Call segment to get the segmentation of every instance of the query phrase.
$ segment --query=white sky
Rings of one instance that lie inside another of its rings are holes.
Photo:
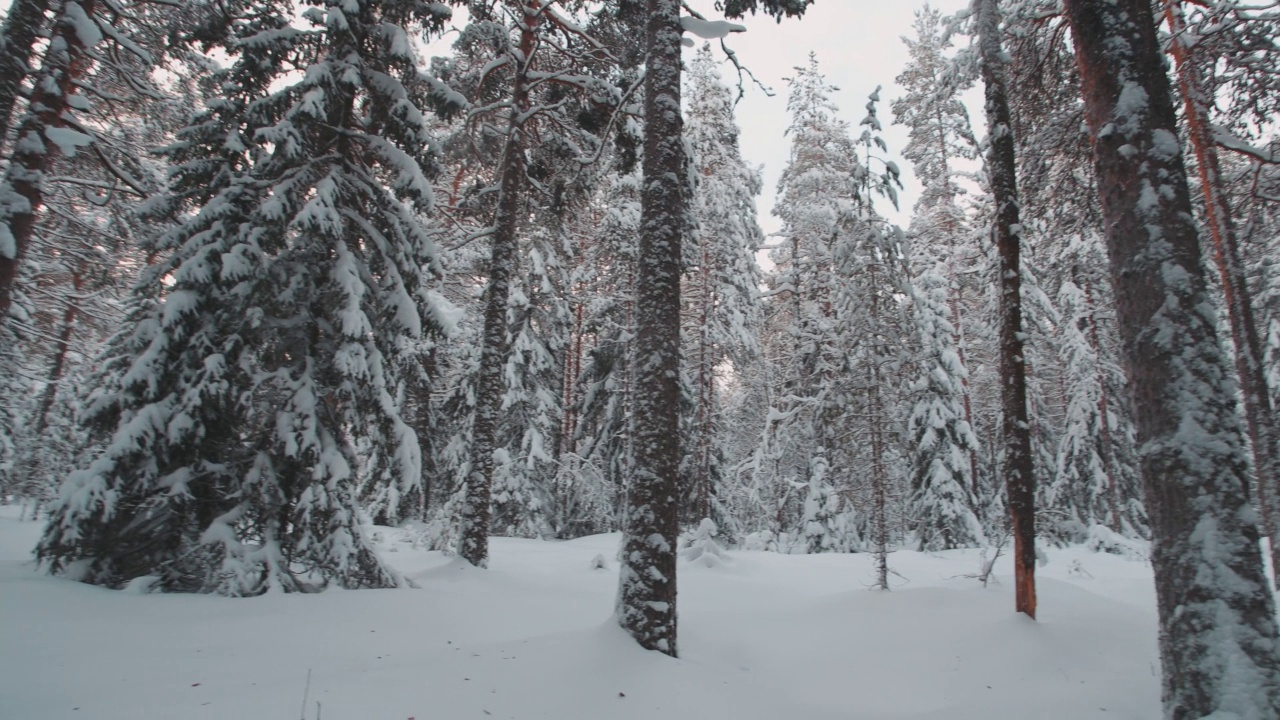
[[[761,224],[768,234],[779,230],[777,219],[771,215],[778,178],[788,158],[789,140],[784,134],[789,122],[786,110],[787,87],[784,78],[792,76],[794,67],[807,65],[810,50],[816,53],[820,69],[830,83],[841,89],[832,97],[857,136],[867,97],[880,84],[883,88],[877,111],[884,128],[882,135],[902,170],[905,189],[898,200],[903,212],[894,215],[887,203],[880,210],[905,226],[919,189],[909,164],[899,156],[908,139],[904,128],[892,124],[891,101],[903,93],[894,81],[909,59],[901,36],[911,36],[915,10],[927,4],[922,0],[816,0],[801,20],[785,20],[780,24],[765,16],[738,21],[749,29],[747,33],[731,35],[726,41],[746,66],[776,94],[771,98],[752,86],[737,107],[742,152],[748,163],[764,165],[764,192],[757,202]],[[967,7],[970,0],[932,0],[928,4],[947,15]],[[690,0],[690,5],[711,19],[719,19],[712,0]],[[727,82],[736,82],[736,72],[728,63],[721,69]],[[980,111],[972,112],[975,125],[983,123]]]

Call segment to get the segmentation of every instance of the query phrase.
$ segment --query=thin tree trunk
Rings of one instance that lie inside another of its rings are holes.
[[[1031,435],[1027,398],[1027,375],[1022,328],[1020,257],[1021,233],[1016,178],[1016,158],[996,0],[979,0],[977,19],[990,141],[988,168],[996,209],[993,233],[1000,261],[1000,349],[1002,424],[1006,489],[1014,539],[1016,610],[1034,618],[1036,613],[1034,481]]]
[[[958,285],[950,297],[950,303],[954,326],[957,357],[962,367],[968,368],[965,346],[967,342],[964,335],[960,307],[960,291]],[[971,447],[968,452],[971,475],[970,482],[972,495],[970,503],[975,505],[974,510],[978,510],[976,504],[981,496],[980,489],[978,457],[978,447]],[[972,433],[974,428],[971,393],[968,375],[961,379],[961,386],[963,403],[964,419]]]
[[[644,91],[645,142],[637,298],[636,373],[635,413],[633,418],[634,462],[628,492],[617,613],[619,623],[642,647],[677,656],[676,576],[680,450],[679,433],[679,397],[681,243],[685,221],[685,163],[681,111],[681,45],[680,0],[647,0],[646,46],[648,50]]]
[[[1271,559],[1276,587],[1280,589],[1280,555],[1276,551],[1276,523],[1280,510],[1277,506],[1280,475],[1280,434],[1265,377],[1264,352],[1248,287],[1244,261],[1229,200],[1224,189],[1216,146],[1212,133],[1206,85],[1190,54],[1191,50],[1187,43],[1187,28],[1180,0],[1165,0],[1164,9],[1172,37],[1169,46],[1176,62],[1189,139],[1197,159],[1196,164],[1205,205],[1205,216],[1224,293],[1235,352],[1235,366],[1240,379],[1246,420],[1254,461],[1262,523],[1272,549]]]
[[[40,437],[48,427],[48,418],[57,395],[59,384],[65,372],[66,362],[79,313],[79,297],[84,285],[84,269],[82,265],[71,272],[73,294],[64,309],[61,327],[55,347],[54,358],[48,374],[46,385],[41,396],[34,424],[34,437]]]
[[[505,387],[503,369],[510,353],[510,345],[507,315],[511,281],[517,259],[517,239],[526,180],[524,115],[529,105],[529,72],[536,43],[536,27],[540,14],[538,0],[526,0],[519,24],[520,37],[519,56],[512,58],[515,64],[509,125],[499,178],[500,190],[493,231],[480,362],[476,384],[476,397],[470,454],[471,465],[461,512],[461,532],[458,555],[476,567],[487,567],[496,434]]]
[[[711,365],[711,345],[708,326],[714,299],[711,286],[711,271],[709,254],[704,241],[700,272],[699,327],[698,394],[696,422],[696,472],[697,493],[693,521],[697,523],[711,515],[711,500],[710,455],[714,428],[713,424],[714,370]]]
[[[1098,449],[1107,481],[1107,500],[1110,517],[1110,529],[1118,533],[1122,531],[1123,521],[1120,509],[1120,491],[1115,469],[1115,456],[1112,432],[1110,425],[1108,391],[1102,364],[1099,360],[1097,364],[1096,379],[1099,389],[1098,407],[1100,440]],[[1097,358],[1101,359],[1102,351],[1096,310],[1091,283],[1084,281],[1084,292],[1089,324],[1089,341]]]
[[[0,211],[0,325],[5,324],[12,302],[12,295],[20,263],[33,234],[37,217],[44,202],[44,173],[58,153],[57,145],[48,141],[45,129],[64,126],[63,114],[69,110],[67,99],[73,92],[74,81],[85,72],[87,64],[86,49],[67,8],[77,5],[86,16],[93,16],[96,0],[67,1],[55,25],[55,41],[51,43],[33,91],[29,109],[20,126],[10,164],[0,188],[7,185],[21,200],[11,199]]]
[[[4,26],[0,31],[0,145],[9,135],[14,111],[23,81],[30,72],[29,64],[35,43],[44,23],[50,0],[13,0],[9,6]]]
[[[581,362],[583,350],[583,336],[585,303],[579,301],[575,310],[575,318],[567,351],[568,356],[565,364],[563,398],[563,415],[561,445],[561,456],[576,452],[577,411],[575,405],[576,401],[575,390],[581,370]]]
[[[1152,558],[1157,592],[1165,717],[1171,720],[1213,717],[1274,718],[1280,711],[1280,675],[1274,602],[1264,572],[1257,527],[1249,505],[1247,466],[1230,364],[1218,333],[1208,292],[1171,95],[1149,0],[1067,0],[1065,4],[1082,80],[1086,118],[1090,129],[1116,299],[1117,316],[1135,408],[1138,448],[1152,534]]]

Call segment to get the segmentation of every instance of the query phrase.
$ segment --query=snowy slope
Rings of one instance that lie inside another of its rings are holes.
[[[1040,586],[1040,623],[1014,615],[1011,583],[985,588],[959,576],[977,570],[977,552],[897,553],[890,559],[901,586],[889,593],[870,591],[870,555],[787,556],[736,551],[732,564],[715,568],[681,565],[681,660],[639,650],[608,621],[615,588],[617,535],[560,543],[495,539],[491,571],[466,570],[438,554],[416,550],[406,532],[382,529],[385,556],[422,587],[415,590],[362,591],[236,599],[200,596],[132,595],[50,578],[33,571],[28,558],[39,527],[17,521],[11,508],[0,508],[0,719],[172,720],[296,720],[307,692],[306,718],[330,720],[578,719],[819,720],[1082,720],[1088,718],[1159,719],[1154,597],[1147,564],[1077,549],[1050,552]],[[590,569],[597,553],[608,557],[608,570]]]

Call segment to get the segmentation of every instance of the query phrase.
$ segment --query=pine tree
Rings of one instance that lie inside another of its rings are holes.
[[[988,171],[995,203],[992,234],[999,254],[1000,304],[1000,358],[1002,397],[1004,467],[1009,509],[1013,525],[1017,610],[1034,618],[1036,610],[1034,572],[1036,564],[1034,498],[1035,485],[1030,422],[1028,408],[1022,309],[1022,274],[1020,266],[1021,235],[1016,178],[1016,158],[999,24],[999,10],[996,0],[976,0],[976,26],[986,98],[989,144]]]
[[[648,19],[645,29],[646,67],[644,91],[644,168],[639,255],[642,259],[637,279],[636,356],[645,360],[637,366],[634,434],[635,464],[628,487],[623,556],[617,607],[618,623],[644,647],[676,656],[676,592],[675,559],[678,524],[677,487],[679,468],[679,379],[681,242],[686,223],[685,153],[681,129],[681,26],[678,0],[647,0]],[[732,0],[723,8],[730,17],[761,9],[777,17],[802,14],[811,0]]]
[[[1235,403],[1235,388],[1210,301],[1177,131],[1172,96],[1148,2],[1068,0],[1065,6],[1080,69],[1117,303],[1116,309],[1136,411],[1139,450],[1153,538],[1152,553],[1160,628],[1164,713],[1167,718],[1226,716],[1261,718],[1273,716],[1280,703],[1280,665],[1274,651],[1277,640],[1275,609],[1262,564],[1255,515],[1249,511],[1244,441]]]
[[[534,288],[520,288],[517,264],[521,230],[534,210],[542,210],[542,220],[552,224],[586,193],[581,171],[603,152],[596,134],[608,123],[587,114],[587,108],[615,108],[620,101],[620,91],[601,77],[603,67],[592,54],[596,41],[552,6],[522,0],[504,4],[513,21],[510,27],[495,20],[499,8],[472,7],[473,22],[457,43],[467,62],[455,64],[453,72],[470,92],[472,103],[464,133],[481,138],[478,149],[499,158],[488,191],[496,196],[489,230],[491,256],[485,272],[488,282],[470,428],[468,472],[461,511],[459,555],[478,567],[486,565],[495,486],[499,482],[505,513],[528,513],[521,525],[543,525],[535,508],[515,509],[513,493],[529,503],[545,504],[545,488],[536,488],[514,463],[551,465],[560,440],[553,435],[560,421],[559,393],[551,391],[563,354],[558,346],[564,339],[534,338],[542,332],[558,334],[551,326],[512,326],[509,315],[525,312]],[[555,268],[561,248],[545,243],[539,248],[525,248]],[[518,394],[542,408],[520,413]],[[563,312],[549,308],[559,324],[566,320]],[[553,300],[554,291],[535,295]],[[537,399],[538,387],[541,383],[544,400]],[[533,271],[546,275],[546,265]],[[517,410],[503,418],[503,409]]]
[[[1280,433],[1265,376],[1263,340],[1260,334],[1237,229],[1237,220],[1227,192],[1210,112],[1213,105],[1212,89],[1201,75],[1206,59],[1197,58],[1181,0],[1163,0],[1164,14],[1171,33],[1170,51],[1176,62],[1188,139],[1195,154],[1195,164],[1204,205],[1204,222],[1212,245],[1231,333],[1237,374],[1240,380],[1245,421],[1253,457],[1262,527],[1269,538],[1277,538],[1280,517]],[[1280,584],[1280,556],[1273,541],[1272,564],[1276,582]]]
[[[617,610],[618,623],[643,647],[676,656],[676,545],[678,533],[679,403],[681,245],[686,224],[686,162],[681,113],[681,39],[679,0],[647,0],[648,17],[645,32],[647,59],[644,88],[644,145],[639,256],[636,289],[636,385],[632,431],[634,438],[634,466],[629,473]]]
[[[9,164],[0,183],[0,326],[4,325],[10,312],[19,265],[31,242],[37,217],[44,204],[47,191],[45,175],[57,155],[71,156],[94,140],[92,132],[76,121],[74,110],[87,102],[74,85],[91,62],[93,49],[103,40],[102,28],[95,16],[97,0],[67,0],[60,8],[54,20],[54,29],[39,72],[35,78],[27,112],[21,121]],[[4,57],[15,64],[23,49],[15,44]]]

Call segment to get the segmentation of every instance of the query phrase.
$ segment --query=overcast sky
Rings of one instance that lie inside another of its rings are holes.
[[[823,74],[841,90],[834,97],[843,118],[855,126],[863,118],[866,98],[879,84],[884,86],[879,113],[885,126],[884,137],[894,155],[899,156],[907,138],[902,127],[891,125],[890,101],[902,93],[893,81],[908,59],[901,37],[910,34],[914,12],[926,4],[923,0],[816,0],[803,19],[778,22],[764,16],[743,20],[749,32],[732,35],[727,42],[758,78],[777,93],[772,98],[752,86],[737,108],[743,154],[750,163],[764,165],[764,193],[758,202],[761,222],[767,233],[777,231],[778,225],[771,213],[777,180],[788,154],[785,78],[791,76],[795,67],[806,64],[809,51],[816,52]],[[903,210],[908,212],[918,192],[908,163],[901,162],[907,189],[900,201]],[[929,4],[948,14],[967,6],[969,0],[933,0]],[[712,0],[690,0],[690,5],[711,19],[719,19]],[[726,81],[737,82],[731,65],[723,69]],[[7,10],[10,0],[0,0],[0,10]],[[899,214],[895,219],[905,223],[906,214]],[[975,113],[974,122],[981,122],[981,115]]]
[[[784,20],[781,25],[766,17],[750,18],[742,22],[749,31],[731,36],[726,42],[758,78],[777,93],[773,98],[752,87],[737,108],[743,156],[751,163],[764,165],[764,194],[758,201],[760,221],[767,233],[778,231],[778,220],[771,215],[778,178],[787,160],[789,139],[783,135],[789,122],[786,110],[786,78],[791,76],[795,67],[805,65],[810,51],[815,52],[822,72],[839,90],[833,98],[840,109],[840,116],[854,126],[855,136],[869,94],[880,84],[884,87],[878,112],[885,129],[883,136],[903,170],[906,189],[899,201],[903,210],[894,220],[904,223],[918,192],[909,164],[899,158],[906,141],[906,130],[893,124],[889,103],[903,92],[894,81],[908,60],[901,36],[911,36],[915,10],[927,5],[923,0],[816,0],[802,20]],[[969,0],[933,0],[927,4],[948,14],[967,7]],[[690,5],[711,19],[717,19],[713,0],[691,0]],[[727,81],[736,82],[736,74],[730,64],[721,70]],[[983,121],[979,111],[972,116],[976,125]]]

